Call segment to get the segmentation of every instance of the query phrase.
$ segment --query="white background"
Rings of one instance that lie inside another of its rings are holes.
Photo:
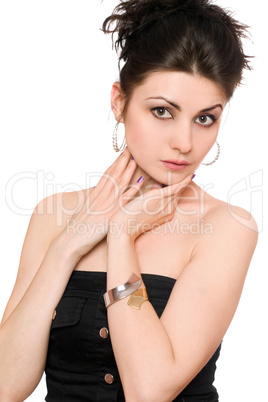
[[[42,199],[52,193],[79,189],[94,185],[87,177],[90,172],[104,171],[118,155],[112,149],[112,134],[114,119],[110,112],[110,87],[117,78],[117,60],[111,49],[111,40],[99,30],[103,20],[111,11],[118,1],[50,0],[1,0],[0,5],[0,105],[1,158],[1,203],[0,304],[0,315],[2,315],[15,279],[24,237],[33,208]],[[267,157],[267,93],[266,71],[267,67],[266,17],[261,0],[246,2],[239,0],[222,0],[215,3],[236,11],[237,18],[251,26],[252,42],[246,42],[246,52],[256,57],[253,61],[254,71],[245,74],[245,84],[238,89],[230,104],[227,118],[220,132],[218,140],[221,146],[221,157],[215,165],[208,167],[203,166],[197,171],[196,182],[204,186],[210,194],[225,201],[243,207],[251,212],[257,221],[260,231],[258,245],[250,267],[241,301],[234,319],[224,339],[215,382],[223,402],[268,401],[266,390],[267,338],[267,264],[265,252],[267,245],[267,223],[263,209],[265,203],[264,185],[266,181]],[[44,378],[28,401],[43,401],[46,393]]]

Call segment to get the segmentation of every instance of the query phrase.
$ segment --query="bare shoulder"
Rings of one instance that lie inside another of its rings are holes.
[[[92,188],[83,190],[71,192],[57,193],[47,197],[37,204],[33,213],[30,224],[34,225],[36,222],[41,229],[40,224],[46,232],[48,238],[58,233],[65,226],[67,221],[84,203]]]
[[[232,264],[237,262],[237,266],[248,268],[251,259],[257,243],[258,235],[258,228],[255,220],[251,214],[246,210],[240,207],[231,205],[210,196],[208,200],[210,206],[207,210],[205,216],[205,221],[209,223],[212,230],[210,236],[200,236],[196,249],[199,254],[201,254],[209,251],[208,255],[218,255],[218,259],[232,260]]]
[[[91,189],[88,189],[80,191],[54,194],[45,198],[37,204],[32,214],[25,237],[21,253],[18,271],[15,285],[4,314],[3,320],[9,316],[23,296],[30,283],[37,272],[42,262],[53,239],[62,231],[65,226],[67,221],[84,202]]]
[[[51,242],[63,229],[66,225],[68,220],[72,217],[74,213],[82,207],[91,190],[92,189],[87,189],[78,191],[61,193],[57,193],[47,197],[38,203],[33,212],[26,235],[22,252],[22,261],[28,253],[38,253],[40,262],[40,264]],[[38,260],[37,255],[36,258]]]
[[[255,220],[251,213],[241,207],[232,205],[216,199],[210,196],[211,200],[211,208],[207,211],[205,219],[210,220],[214,227],[216,231],[214,234],[220,233],[221,236],[228,237],[232,237],[238,233],[242,236],[248,237],[250,239],[254,242],[256,242],[258,237],[258,228]]]

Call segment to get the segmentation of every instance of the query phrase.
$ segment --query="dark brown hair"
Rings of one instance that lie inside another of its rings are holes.
[[[224,91],[227,101],[231,98],[235,89],[241,82],[244,68],[250,69],[249,62],[249,57],[244,54],[241,39],[247,36],[247,26],[235,20],[229,12],[207,0],[121,0],[113,12],[103,23],[102,30],[106,33],[118,34],[118,38],[115,42],[115,47],[119,54],[119,67],[121,61],[125,62],[120,72],[120,83],[126,99],[125,109],[135,87],[143,83],[151,72],[162,71],[178,71],[200,75],[213,81]]]

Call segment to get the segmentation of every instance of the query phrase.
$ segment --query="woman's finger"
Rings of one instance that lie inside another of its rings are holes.
[[[180,193],[191,183],[192,179],[192,172],[191,174],[185,177],[182,181],[178,183],[174,183],[173,185],[168,186],[163,189],[167,191],[164,191],[165,196],[177,195]]]
[[[129,189],[122,194],[121,197],[119,204],[119,207],[123,206],[131,200],[132,200],[134,196],[138,193],[143,184],[143,182],[142,175],[141,177],[135,184],[131,185]]]
[[[163,197],[169,197],[182,191],[191,181],[192,173],[191,174],[185,177],[181,182],[166,186],[161,188],[162,187],[156,187],[156,186],[149,191],[144,195],[150,197],[151,195],[153,196],[157,194],[159,194]],[[160,193],[157,192],[161,191],[160,192]]]
[[[98,190],[98,191],[102,191],[104,187],[109,193],[117,184],[118,180],[126,169],[128,165],[131,160],[131,155],[127,147],[112,164],[103,174],[96,186]]]

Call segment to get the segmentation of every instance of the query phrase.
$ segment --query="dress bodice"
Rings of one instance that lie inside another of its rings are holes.
[[[125,402],[124,395],[110,339],[106,308],[104,302],[103,295],[106,291],[106,272],[100,272],[74,271],[71,276],[63,295],[56,309],[56,315],[52,322],[45,372],[48,392],[45,401],[50,402]],[[220,350],[220,345],[210,360],[174,401],[179,402],[218,402],[218,394],[213,384],[216,367],[216,362],[219,356]],[[147,290],[149,299],[159,317],[160,317],[168,301],[170,294],[175,283],[175,279],[163,276],[150,274],[141,274]]]

